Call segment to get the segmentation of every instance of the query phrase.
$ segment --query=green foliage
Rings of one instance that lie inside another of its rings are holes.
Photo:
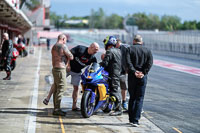
[[[132,15],[135,21],[135,24],[141,29],[147,29],[148,27],[148,16],[144,13],[137,13]]]
[[[122,29],[123,27],[123,18],[122,17],[117,15],[118,14],[113,14],[110,16],[106,17],[105,24],[107,29]]]
[[[196,21],[185,21],[182,26],[181,29],[184,30],[197,30],[198,25]]]
[[[100,9],[98,11],[94,11],[92,8],[91,13],[89,20],[89,27],[92,28],[99,28],[100,29],[105,28],[105,14],[102,8],[98,8]]]
[[[196,25],[197,29],[200,30],[200,20]]]
[[[54,12],[50,12],[50,23],[56,27],[58,29],[62,27],[65,27],[65,23],[64,22],[66,18],[67,20],[67,16],[65,14],[62,18],[62,16],[58,15]]]
[[[160,29],[163,30],[171,31],[180,29],[181,23],[180,21],[182,20],[178,17],[176,16],[170,16],[164,15],[161,19],[160,25]]]
[[[69,18],[68,19],[67,15],[62,16],[58,15],[54,12],[50,12],[50,18],[51,24],[53,24],[58,28],[62,27],[63,28],[87,28],[108,29],[122,29],[123,27],[123,22],[124,18],[123,17],[116,14],[111,14],[110,16],[106,16],[106,15],[102,8],[100,8],[96,11],[92,9],[91,11],[91,15],[82,17],[73,16]],[[199,29],[200,31],[200,22],[194,21],[184,21],[182,24],[180,18],[176,16],[172,16],[166,15],[159,17],[158,15],[152,14],[140,13],[136,13],[131,15],[129,13],[129,18],[126,22],[127,25],[137,25],[139,29],[144,30],[154,30],[156,29],[169,31],[180,30],[194,30]],[[82,20],[84,19],[89,20],[89,24],[88,25],[83,23],[77,24],[66,24],[65,21],[68,20]]]
[[[157,29],[160,27],[160,19],[158,15],[150,14],[148,15],[147,28],[152,30]]]

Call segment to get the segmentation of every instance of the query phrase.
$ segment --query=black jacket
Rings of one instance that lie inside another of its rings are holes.
[[[3,44],[2,45],[2,57],[8,57],[6,58],[11,57],[14,56],[12,54],[13,48],[13,44],[11,40],[4,40]]]
[[[111,47],[108,51],[107,49],[104,59],[100,64],[100,65],[104,67],[105,70],[109,72],[109,76],[112,77],[113,75],[120,76],[121,68],[121,53],[120,49],[112,47],[112,49]]]
[[[93,55],[88,54],[88,47],[83,46],[79,45],[75,47],[70,50],[74,57],[74,59],[70,61],[71,71],[76,73],[80,73],[82,68],[87,67],[85,66],[89,65],[94,62],[97,62],[97,60],[95,56]]]
[[[127,48],[131,45],[125,44],[121,44],[119,48],[121,51],[121,56],[122,54],[121,61],[121,74],[125,74],[127,70],[127,58],[126,60],[127,56],[126,58],[127,52]]]
[[[129,70],[129,72],[134,74],[136,70],[141,71],[142,71],[144,75],[148,74],[149,71],[153,63],[153,57],[151,51],[145,47],[140,44],[136,44],[134,45],[133,45],[128,48],[127,55],[127,63]]]

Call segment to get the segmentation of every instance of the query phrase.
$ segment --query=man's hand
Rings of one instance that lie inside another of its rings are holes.
[[[4,57],[4,60],[6,60],[6,57]]]
[[[66,71],[69,72],[71,71],[71,69],[70,65],[67,65],[66,67]]]
[[[142,72],[138,71],[136,71],[135,74],[136,77],[139,78],[143,78],[144,76],[144,74]]]
[[[101,60],[103,60],[105,56],[105,53],[102,53],[101,58]]]

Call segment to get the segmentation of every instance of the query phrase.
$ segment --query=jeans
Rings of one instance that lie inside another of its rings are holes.
[[[128,109],[129,121],[133,123],[138,123],[141,116],[141,114],[143,103],[145,92],[147,81],[147,75],[146,75],[141,79],[135,77],[135,75],[130,75],[129,73],[128,78],[128,89],[130,96],[128,107]]]

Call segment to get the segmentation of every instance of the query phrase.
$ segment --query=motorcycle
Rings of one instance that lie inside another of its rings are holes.
[[[12,71],[15,69],[16,65],[16,60],[19,55],[19,53],[16,48],[13,48],[13,53],[12,51],[13,56],[10,63],[11,63],[10,66]],[[4,61],[1,56],[0,54],[0,71],[3,71],[4,69]]]
[[[24,43],[19,43],[21,44],[14,44],[14,48],[15,48],[19,51],[19,55],[22,57],[24,57],[28,55],[28,52],[27,51]]]
[[[109,113],[113,108],[116,100],[115,97],[109,95],[109,88],[107,80],[108,80],[109,76],[108,72],[105,71],[103,67],[102,67],[97,63],[93,63],[89,66],[88,66],[82,74],[81,76],[82,82],[81,81],[82,88],[82,92],[83,94],[81,100],[81,113],[84,118],[88,118],[93,115],[93,113],[98,111],[100,109],[105,113]]]

